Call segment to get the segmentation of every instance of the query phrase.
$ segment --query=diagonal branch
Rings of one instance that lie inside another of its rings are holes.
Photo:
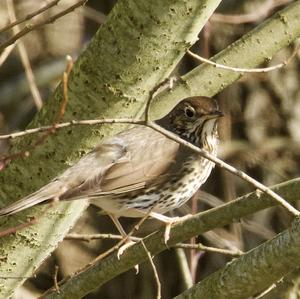
[[[263,290],[270,285],[279,280],[293,269],[297,268],[300,262],[300,255],[299,251],[300,243],[300,219],[298,218],[292,223],[291,227],[278,235],[274,238],[253,249],[241,257],[228,263],[224,267],[198,283],[175,298],[180,299],[188,298],[191,299],[201,298],[218,299],[244,299]]]
[[[0,29],[0,33],[2,33],[10,29],[15,26],[27,21],[38,15],[43,13],[47,10],[56,5],[57,5],[60,0],[54,0],[37,10],[25,16],[25,17],[18,20],[16,20],[12,22]]]
[[[17,45],[22,64],[24,68],[28,83],[32,96],[36,106],[37,110],[40,110],[43,104],[41,96],[36,84],[36,82],[32,69],[30,62],[29,56],[28,56],[26,48],[23,42],[20,40]],[[6,0],[7,9],[10,21],[13,23],[16,19],[15,9],[14,7],[13,0]],[[16,26],[12,29],[14,34],[18,34],[20,31],[20,29],[18,25],[14,25]]]
[[[240,68],[247,69],[253,68],[261,64],[269,61],[277,51],[290,44],[300,36],[300,28],[299,24],[300,16],[300,1],[294,1],[289,5],[278,12],[258,26],[246,34],[222,51],[210,59],[214,62],[221,65],[227,65]],[[172,93],[163,91],[155,97],[150,112],[150,118],[159,118],[163,116],[164,111],[170,110],[182,99],[189,96],[195,96],[199,95],[211,97],[218,93],[241,77],[243,73],[233,72],[230,70],[221,69],[206,63],[195,68],[179,80],[175,82]]]
[[[210,60],[200,56],[194,53],[189,50],[187,52],[190,56],[201,62],[210,64],[211,65],[221,69],[235,71],[233,72],[248,73],[264,73],[276,70],[278,70],[288,65],[291,60],[296,56],[300,48],[300,44],[296,46],[292,54],[286,59],[282,62],[278,64],[269,67],[261,68],[243,68],[233,67],[222,64],[216,63]]]
[[[32,24],[28,24],[21,30],[13,36],[6,41],[1,44],[0,45],[0,52],[2,52],[5,48],[14,43],[19,39],[30,32],[39,28],[45,25],[50,24],[54,22],[58,19],[69,13],[73,12],[76,9],[84,5],[89,0],[79,0],[78,2],[64,10],[46,19]]]
[[[173,133],[167,130],[155,123],[148,120],[148,108],[146,111],[146,120],[118,119],[88,120],[74,121],[58,124],[55,127],[55,129],[65,128],[66,127],[76,125],[91,125],[108,123],[112,124],[117,123],[123,123],[130,124],[143,125],[147,126],[173,140],[180,144],[181,144],[200,154],[202,156],[213,162],[220,167],[224,169],[246,181],[251,184],[260,191],[264,192],[270,196],[276,201],[280,204],[292,214],[295,216],[299,216],[300,212],[296,209],[283,198],[267,187],[242,171],[237,169],[231,165],[205,151],[181,138]],[[30,129],[26,131],[9,134],[0,136],[0,140],[7,138],[13,138],[31,134],[48,130],[52,126],[45,126],[43,127]],[[151,100],[151,98],[154,93],[150,92],[150,96],[146,107],[149,107]]]
[[[215,228],[224,226],[235,221],[240,218],[254,213],[258,211],[275,205],[274,201],[264,194],[259,197],[255,191],[226,204],[195,215],[172,227],[170,237],[167,245],[171,247],[192,237],[198,235]],[[45,299],[66,299],[71,298],[75,299],[80,298],[97,288],[118,275],[132,268],[134,265],[139,264],[147,260],[147,256],[141,244],[137,243],[126,250],[119,261],[116,254],[108,257],[87,270],[74,275],[67,280],[65,284],[60,286],[61,295],[57,296],[53,291],[49,292]],[[297,200],[300,189],[300,178],[299,178],[275,186],[271,189],[292,202]],[[164,228],[159,231],[143,239],[144,242],[151,255],[155,255],[168,248],[164,242]],[[300,260],[300,253],[297,246],[296,254]],[[278,270],[281,276],[285,274],[282,270]],[[294,263],[293,267],[297,267],[297,263]],[[277,259],[276,263],[282,262]],[[206,299],[211,297],[202,297]],[[300,238],[300,230],[299,233],[299,240]],[[292,270],[291,267],[288,271]]]
[[[148,122],[148,126],[156,131],[161,133],[171,139],[189,148],[198,153],[202,156],[213,162],[220,167],[223,168],[237,176],[248,182],[254,186],[258,189],[264,192],[274,199],[294,216],[299,216],[300,212],[290,204],[286,200],[264,185],[248,175],[244,172],[235,168],[218,158],[182,139],[173,133],[165,129],[153,122]]]
[[[74,119],[73,113],[83,113],[82,118],[113,117],[123,117],[121,110],[129,116],[135,115],[145,101],[145,91],[150,89],[158,82],[167,76],[186,50],[196,39],[195,29],[199,30],[217,5],[216,1],[189,1],[189,5],[195,5],[191,13],[175,15],[171,20],[168,14],[168,27],[164,21],[159,24],[159,31],[156,36],[157,23],[143,17],[150,11],[144,3],[151,5],[151,14],[159,14],[159,18],[165,16],[165,10],[169,12],[168,5],[180,5],[181,2],[167,1],[139,2],[139,6],[132,6],[132,1],[124,1],[120,0],[108,19],[89,46],[74,66],[74,71],[71,79],[70,110],[67,120]],[[67,166],[62,161],[71,161],[78,158],[80,150],[88,150],[88,146],[95,142],[95,131],[82,129],[75,132],[71,130],[60,133],[40,149],[38,154],[23,161],[18,161],[0,174],[0,196],[8,202],[12,200],[11,195],[28,193],[32,191],[24,180],[31,176],[35,178],[39,170],[35,163],[38,159],[42,174],[38,179],[30,184],[31,188],[39,187]],[[63,204],[54,211],[50,210],[39,226],[28,229],[24,239],[6,240],[0,248],[6,258],[6,262],[0,262],[0,272],[6,274],[28,276],[36,268],[63,237],[84,208],[84,203],[79,202],[70,204]],[[300,35],[300,1],[296,1],[287,8],[267,21],[217,56],[217,62],[230,65],[236,62],[241,67],[253,67],[263,62],[283,47],[295,40]],[[213,95],[238,79],[241,75],[224,70],[219,70],[208,64],[195,69],[178,82],[172,92],[159,95],[150,112],[158,118],[167,112],[169,108],[182,98],[193,95]],[[74,290],[74,295],[85,293],[136,264],[146,258],[145,253],[141,256],[136,246],[128,249],[121,261],[116,261],[113,255],[101,262],[102,268],[92,268],[86,277],[94,279],[86,280],[84,284],[76,283],[69,290]],[[201,218],[192,218],[184,232],[194,235],[210,229],[217,225],[224,225],[245,214],[254,212],[256,208],[251,208],[253,203],[262,208],[275,203],[262,194],[260,199],[249,201],[246,206],[238,205],[240,211],[236,212],[237,206],[229,205],[231,209],[216,210],[213,218],[205,218],[208,214],[202,214]],[[134,11],[133,8],[140,9],[135,16],[137,20],[130,25],[150,23],[154,38],[146,43],[144,34],[130,27],[131,36],[126,35],[122,29],[124,24],[123,14],[130,17]],[[43,114],[39,114],[31,126],[40,126],[49,122],[53,113],[53,108],[61,95],[57,91],[53,98],[43,107]],[[163,238],[164,231],[152,236],[151,244],[145,243],[151,254],[165,249]],[[1,296],[5,298],[11,296],[12,290],[23,281],[10,281],[0,281],[5,287],[0,289]],[[172,230],[171,241],[179,240],[180,225]],[[97,133],[97,137],[112,133],[112,128],[108,131],[103,125]],[[118,42],[120,52],[112,52],[114,41]],[[43,244],[32,249],[28,240],[32,240],[33,236],[35,244]],[[27,256],[36,256],[34,262],[25,260]],[[297,189],[297,181],[288,186],[293,190]],[[157,57],[162,57],[160,68],[156,68],[157,64]],[[279,194],[289,200],[288,191]],[[155,10],[159,3],[164,3],[163,9]],[[155,52],[151,51],[159,41],[160,46]],[[168,40],[180,40],[180,43],[170,44]],[[123,39],[129,37],[130,41],[124,46]],[[22,144],[30,142],[30,138],[25,138]],[[155,39],[164,35],[168,36],[162,40]],[[189,32],[189,36],[183,37],[183,33]],[[129,261],[133,261],[133,265],[127,265]],[[198,20],[193,23],[191,28],[191,20]],[[126,109],[127,103],[132,110]],[[179,46],[175,50],[174,45]],[[91,115],[87,116],[88,111]]]
[[[69,121],[77,117],[86,118],[137,117],[146,100],[147,91],[152,89],[157,83],[168,77],[183,56],[187,48],[196,41],[199,32],[219,4],[222,0],[192,0],[187,2],[169,0],[161,1],[157,0],[149,1],[119,0],[109,14],[107,19],[74,64],[69,81],[69,101],[64,120]],[[40,188],[80,157],[82,153],[88,151],[104,137],[117,133],[122,128],[115,126],[102,126],[96,129],[81,127],[76,130],[70,128],[59,131],[39,147],[27,158],[12,161],[0,174],[0,190],[1,206],[5,205]],[[38,207],[30,211],[39,219],[39,225],[29,227],[22,231],[22,237],[18,234],[13,237],[2,238],[0,245],[1,254],[6,259],[0,261],[0,272],[3,277],[10,276],[28,277],[56,247],[83,211],[87,204],[84,200],[75,202],[63,203],[54,208],[48,207],[47,211],[40,217],[42,211]],[[59,86],[30,124],[31,128],[51,123],[62,98],[61,86]],[[0,297],[9,298],[15,290],[26,278],[7,280],[0,278]],[[0,219],[2,228],[16,226],[17,220],[25,218],[26,213],[21,213],[14,217]],[[34,142],[32,136],[25,137],[12,143],[14,152],[26,147]],[[179,41],[173,44],[169,40]],[[159,67],[157,61],[161,57]],[[151,37],[148,33],[151,27]]]
[[[275,9],[280,6],[282,6],[290,3],[294,0],[267,0],[261,5],[259,5],[259,9],[249,13],[245,14],[234,14],[236,15],[222,14],[216,13],[211,17],[210,21],[214,22],[218,22],[232,24],[241,24],[245,23],[256,22],[266,17]]]

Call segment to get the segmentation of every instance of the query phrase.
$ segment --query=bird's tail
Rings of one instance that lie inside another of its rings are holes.
[[[11,215],[41,203],[55,199],[55,198],[60,196],[63,192],[61,192],[63,188],[62,184],[58,181],[53,181],[48,184],[34,193],[31,194],[19,200],[4,208],[0,209],[0,217],[2,216]]]

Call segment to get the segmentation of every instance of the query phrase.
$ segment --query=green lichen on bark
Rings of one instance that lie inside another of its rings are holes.
[[[260,197],[254,192],[241,197],[234,201],[198,214],[174,226],[171,231],[168,243],[168,247],[187,240],[194,236],[201,234],[215,228],[224,226],[231,223],[235,220],[276,204],[276,203],[263,193]],[[60,295],[54,290],[43,299],[66,299],[70,298],[77,299],[81,298],[85,295],[122,273],[132,268],[136,265],[148,260],[147,255],[142,245],[139,243],[126,250],[119,260],[116,254],[110,256],[97,263],[92,267],[73,277],[60,287]],[[290,202],[297,201],[300,189],[300,179],[295,179],[290,181],[274,186],[273,190]],[[144,242],[151,255],[156,255],[167,248],[164,242],[164,227],[161,230],[145,238]],[[210,292],[210,286],[214,288],[213,283],[205,285],[208,289],[207,292]],[[297,237],[300,241],[300,231],[297,231]],[[300,255],[298,251],[293,249],[293,253]],[[257,290],[255,287],[252,289],[254,294]],[[203,296],[194,298],[212,298]],[[280,248],[284,250],[285,246]],[[297,267],[296,263],[293,267]]]
[[[99,30],[87,48],[76,61],[69,79],[69,101],[64,120],[97,118],[102,117],[129,117],[137,115],[143,107],[149,91],[158,83],[170,74],[189,46],[196,41],[198,33],[221,0],[165,1],[132,1],[119,0],[110,14],[107,21]],[[25,220],[25,215],[36,215],[39,223],[24,230],[21,235],[5,237],[0,240],[0,251],[2,257],[0,261],[0,298],[8,298],[24,279],[5,279],[6,276],[15,277],[29,276],[54,249],[58,243],[72,226],[86,206],[84,202],[61,204],[54,208],[36,208],[9,219],[1,218],[1,228],[16,226],[20,219]],[[65,169],[104,137],[115,133],[121,126],[101,126],[97,128],[70,128],[59,131],[34,150],[28,158],[11,162],[5,170],[0,173],[0,197],[2,206],[32,192],[45,184],[59,173]],[[34,127],[52,123],[62,100],[61,86],[56,91],[29,126]],[[34,143],[36,136],[23,138],[14,144],[13,151],[21,150]]]
[[[296,219],[289,229],[279,234],[273,239],[266,242],[239,258],[230,262],[223,268],[219,270],[180,295],[174,298],[179,299],[189,299],[204,298],[217,299],[221,298],[228,299],[243,299],[262,291],[275,282],[281,279],[283,275],[289,273],[291,270],[296,269],[300,261],[299,246],[300,248],[300,219]]]
[[[212,58],[213,61],[224,65],[241,68],[253,68],[271,59],[275,53],[292,42],[300,36],[300,1],[295,1],[286,8],[279,12],[251,31]],[[197,95],[212,96],[219,92],[238,79],[243,75],[242,73],[221,69],[208,64],[202,64],[181,78],[174,88],[171,93],[164,92],[158,95],[153,103],[151,111],[153,116],[157,117],[162,115],[166,109],[168,110],[184,97]]]

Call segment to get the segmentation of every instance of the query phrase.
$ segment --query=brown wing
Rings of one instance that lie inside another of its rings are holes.
[[[44,187],[22,199],[3,209],[0,209],[0,216],[5,215],[13,214],[32,206],[56,198],[63,200],[68,200],[77,199],[89,196],[99,196],[107,194],[120,193],[136,190],[142,188],[156,177],[164,174],[164,172],[174,161],[176,153],[178,149],[178,144],[170,140],[149,128],[145,127],[141,131],[139,127],[135,127],[107,140],[106,142],[101,144],[92,151],[83,157],[71,167]]]
[[[143,188],[157,177],[164,175],[165,170],[170,167],[171,164],[175,162],[175,158],[179,145],[175,142],[167,138],[163,135],[145,126],[142,131],[140,127],[134,127],[115,136],[109,139],[105,142],[97,147],[92,153],[97,160],[101,160],[105,154],[106,148],[118,146],[122,148],[124,154],[117,159],[103,172],[98,171],[98,173],[94,171],[92,175],[89,175],[83,183],[66,193],[63,197],[65,199],[76,197],[82,197],[86,195],[99,196],[110,194],[118,194]],[[93,163],[94,168],[97,163]]]
[[[145,187],[149,183],[159,176],[164,175],[165,172],[175,160],[176,154],[180,145],[167,138],[163,135],[145,126],[142,131],[140,127],[136,127],[129,131],[125,131],[118,136],[127,141],[125,146],[127,153],[123,160],[116,163],[106,172],[101,182],[101,190],[105,192],[116,191],[126,192]]]
[[[99,151],[93,151],[83,157],[75,164],[42,188],[31,194],[23,198],[0,210],[0,216],[13,214],[35,205],[45,202],[55,198],[64,199],[71,199],[72,195],[80,193],[80,189],[84,186],[88,187],[93,182],[99,182],[104,173],[117,161],[122,161],[122,158],[125,154],[124,147],[118,144],[105,144],[100,146],[101,148],[101,159],[98,159],[99,155]]]

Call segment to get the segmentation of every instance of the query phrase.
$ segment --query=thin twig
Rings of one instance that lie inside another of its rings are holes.
[[[15,47],[17,43],[16,43],[12,45],[11,45],[4,49],[2,53],[0,55],[0,68],[6,60],[8,58],[12,51]]]
[[[59,268],[58,265],[55,265],[54,273],[53,277],[54,287],[57,293],[60,294],[60,292],[57,278],[58,276],[58,272]]]
[[[233,15],[227,15],[216,13],[211,16],[210,21],[214,22],[218,22],[232,24],[239,24],[256,22],[263,19],[269,15],[272,11],[278,7],[289,3],[293,1],[294,0],[276,0],[278,1],[270,0],[272,1],[267,1],[266,4],[261,6],[258,11],[252,12],[247,14]]]
[[[154,87],[154,88],[150,90],[148,99],[146,103],[145,112],[145,122],[147,123],[149,120],[149,112],[152,99],[153,99],[154,95],[159,89],[167,84],[172,88],[173,86],[173,78],[167,78],[155,86]]]
[[[0,276],[0,279],[29,279],[36,278],[36,274],[29,276]]]
[[[122,240],[124,238],[120,235],[110,234],[80,234],[72,233],[67,235],[66,235],[65,239],[68,240],[77,240],[87,242],[89,242],[93,240],[106,239],[118,240]],[[130,239],[133,241],[138,242],[143,239],[142,238],[136,237],[131,236]]]
[[[99,24],[101,24],[105,23],[106,19],[107,18],[105,14],[100,11],[93,8],[89,6],[85,6],[83,12],[84,16],[89,19]]]
[[[157,124],[153,122],[148,122],[147,125],[149,127],[169,138],[185,146],[198,153],[202,156],[213,162],[220,167],[225,169],[230,172],[246,181],[254,186],[258,189],[266,193],[292,214],[295,216],[299,216],[300,212],[280,196],[270,189],[257,181],[242,171],[237,169],[218,158],[214,156],[194,145],[182,139],[173,133],[163,128]]]
[[[56,125],[54,129],[58,129],[74,125],[91,125],[107,123],[123,123],[141,125],[145,125],[159,132],[165,136],[189,148],[198,153],[202,156],[213,162],[220,167],[223,168],[251,184],[258,189],[266,193],[295,216],[300,215],[299,211],[286,201],[280,196],[270,189],[257,181],[242,171],[237,169],[218,158],[182,139],[176,135],[158,125],[154,122],[148,121],[147,124],[143,120],[121,119],[113,119],[99,120],[91,120],[73,121]],[[14,138],[18,136],[23,136],[27,134],[32,134],[38,132],[45,131],[53,126],[46,126],[48,127],[43,127],[32,129],[22,132],[5,135],[0,136],[0,139],[10,138]]]
[[[15,26],[27,21],[28,21],[34,17],[44,12],[54,6],[57,5],[60,0],[56,0],[52,1],[41,8],[27,15],[21,19],[13,21],[4,27],[0,29],[0,33],[4,33],[3,32],[8,30]]]
[[[91,262],[81,269],[74,274],[72,275],[77,275],[87,270],[92,267],[97,263],[112,253],[116,251],[132,236],[134,232],[136,232],[139,228],[149,216],[150,212],[151,214],[152,209],[150,209],[144,217],[139,220],[139,221],[132,229],[127,235],[126,238],[122,238],[117,244],[98,256]],[[50,288],[38,298],[40,299],[44,298],[55,289],[54,288]],[[58,283],[59,286],[63,284],[68,280],[72,277],[71,276],[67,276],[59,282]]]
[[[35,218],[31,218],[26,222],[11,228],[5,229],[7,230],[0,231],[0,238],[13,234],[14,234],[18,231],[25,228],[35,224],[37,223],[37,219]]]
[[[284,61],[283,62],[273,66],[264,68],[251,68],[253,69],[245,68],[240,68],[228,66],[214,62],[210,60],[200,56],[194,53],[187,49],[187,53],[194,58],[201,62],[210,64],[218,68],[232,71],[236,72],[249,73],[264,73],[280,69],[281,68],[286,66],[296,55],[300,47],[300,45],[298,45],[294,50],[292,54]]]
[[[35,103],[37,110],[40,110],[43,104],[41,96],[36,84],[34,75],[31,66],[30,62],[24,43],[20,40],[17,45],[22,64],[24,68],[27,79],[31,93]],[[14,7],[13,0],[6,0],[7,8],[8,13],[10,21],[13,22],[16,20],[16,16]],[[15,25],[17,26],[13,27],[13,32],[15,35],[19,33],[20,29],[18,25]]]
[[[270,292],[277,287],[277,283],[274,283],[265,290],[258,295],[252,298],[255,299],[260,299],[266,295]]]
[[[151,210],[147,212],[144,217],[139,220],[139,221],[126,236],[126,238],[123,238],[123,236],[120,242],[119,242],[113,247],[107,251],[103,253],[93,260],[92,263],[89,264],[87,268],[94,265],[97,261],[98,262],[111,253],[117,250],[124,244],[125,244],[128,239],[132,239],[131,238],[134,232],[136,232],[139,228],[149,216],[153,208]],[[84,272],[87,269],[83,269]]]
[[[231,250],[219,248],[208,246],[206,246],[200,243],[196,244],[192,244],[178,243],[171,247],[177,248],[188,249],[193,249],[208,252],[217,253],[231,256],[236,257],[240,256],[244,254],[242,251],[238,250]]]
[[[8,46],[14,43],[20,38],[32,31],[37,29],[43,26],[48,24],[52,24],[54,22],[58,19],[67,14],[72,12],[77,8],[83,6],[89,0],[80,0],[80,1],[66,9],[42,21],[31,24],[27,24],[22,30],[0,45],[0,52],[2,51]]]
[[[67,55],[66,57],[67,65],[65,70],[63,74],[62,84],[63,86],[63,99],[53,125],[53,128],[56,128],[57,124],[61,121],[65,113],[66,108],[68,101],[68,82],[70,73],[73,67],[73,61],[71,56]]]
[[[161,285],[157,271],[157,270],[154,263],[150,253],[147,248],[142,239],[141,242],[141,243],[148,257],[150,263],[153,270],[154,276],[156,282],[157,288],[157,293],[156,297],[157,299],[161,299]]]
[[[229,250],[225,249],[206,246],[200,243],[196,244],[178,243],[171,247],[176,248],[189,249],[189,250],[193,249],[208,252],[212,252],[226,255],[235,256],[239,256],[245,253],[239,250]],[[121,240],[124,238],[120,235],[110,234],[79,234],[74,233],[66,235],[65,239],[68,240],[77,240],[87,242],[89,242],[93,240],[104,239]],[[137,242],[142,240],[142,238],[136,237],[131,236],[130,239],[133,241]]]
[[[16,153],[7,156],[1,157],[0,156],[0,161],[3,161],[4,164],[8,163],[8,161],[18,158],[22,158],[27,157],[30,155],[30,151],[35,149],[38,146],[44,143],[47,138],[52,134],[54,134],[57,128],[57,122],[61,121],[62,118],[65,112],[65,110],[68,98],[67,91],[68,77],[72,68],[73,64],[72,60],[70,56],[67,56],[67,63],[66,70],[63,75],[63,96],[62,103],[58,111],[55,119],[52,125],[51,126],[47,126],[47,130],[43,130],[45,133],[32,144],[25,149]]]
[[[184,289],[187,289],[193,286],[193,280],[189,266],[187,256],[183,248],[176,248],[175,250],[180,270],[182,276],[183,286],[184,284]]]
[[[137,119],[137,120],[129,118],[122,118],[118,119],[102,119],[80,120],[75,120],[67,122],[55,124],[55,130],[60,129],[72,126],[88,126],[104,124],[113,124],[117,123],[122,124],[142,124],[146,123],[142,120]],[[28,135],[44,132],[53,129],[53,125],[48,125],[50,126],[43,126],[36,128],[29,129],[22,131],[8,134],[4,135],[0,135],[0,140],[7,139],[13,139],[18,137],[22,137]]]

